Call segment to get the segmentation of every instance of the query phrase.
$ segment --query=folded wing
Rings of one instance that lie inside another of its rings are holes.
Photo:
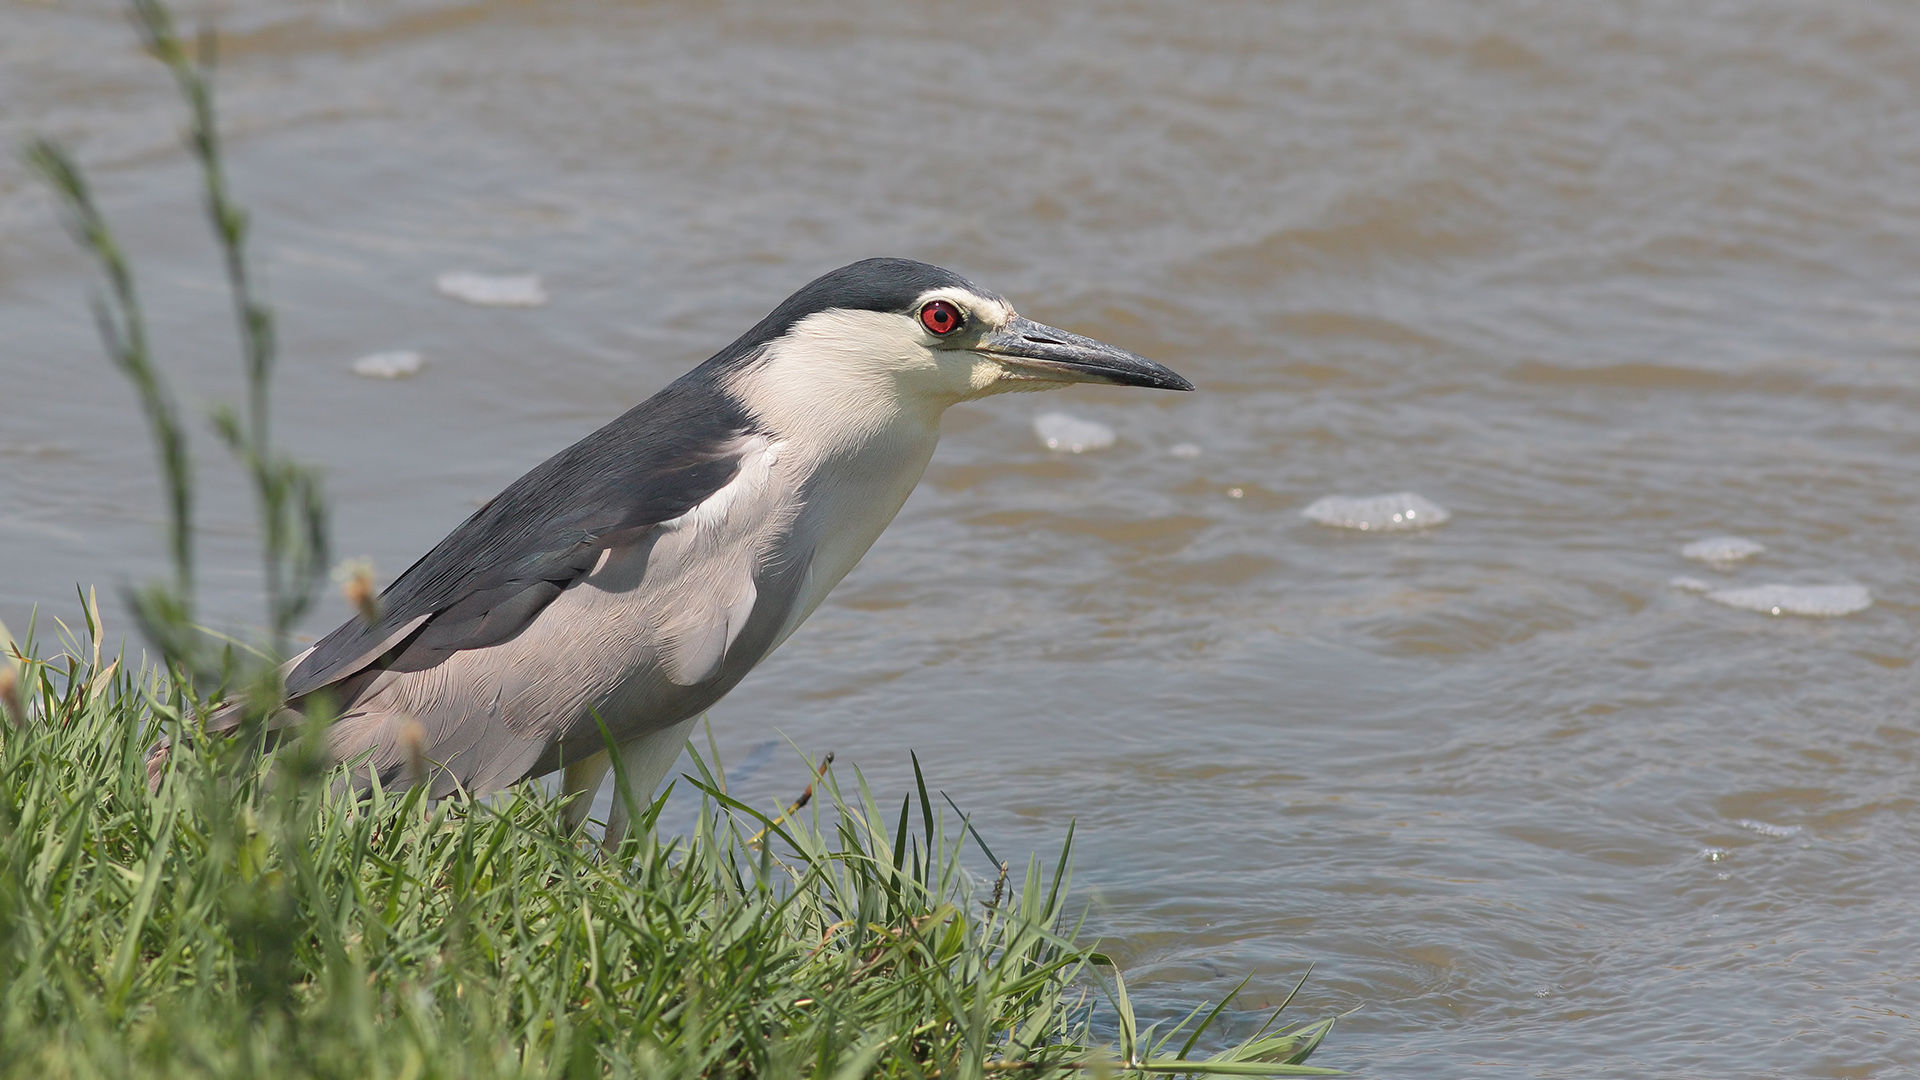
[[[286,678],[286,694],[291,703],[331,685],[351,699],[349,679],[370,669],[419,671],[435,666],[456,652],[495,645],[518,634],[570,585],[591,572],[607,548],[636,543],[662,523],[680,517],[727,484],[738,470],[749,421],[742,414],[714,410],[715,396],[687,386],[701,373],[697,370],[592,435],[546,461],[506,488],[407,570],[383,593],[378,621],[351,620],[334,630],[297,662]]]

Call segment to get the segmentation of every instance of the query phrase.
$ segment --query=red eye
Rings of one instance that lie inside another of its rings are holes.
[[[963,316],[956,306],[944,300],[933,300],[924,305],[920,312],[920,318],[924,326],[932,333],[939,336],[945,336],[958,329],[963,324]]]

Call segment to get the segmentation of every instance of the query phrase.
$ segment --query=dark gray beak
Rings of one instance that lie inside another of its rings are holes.
[[[1009,366],[1031,371],[1036,377],[1063,382],[1090,382],[1185,391],[1195,389],[1190,381],[1160,364],[1102,342],[1015,316],[1005,327],[985,335],[974,348],[1006,361]]]

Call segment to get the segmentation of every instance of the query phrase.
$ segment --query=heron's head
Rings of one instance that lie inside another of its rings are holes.
[[[728,385],[757,414],[791,423],[857,423],[864,428],[905,415],[938,413],[956,402],[1008,391],[1052,389],[1074,383],[1097,383],[1191,391],[1193,384],[1170,369],[1128,351],[1024,318],[1004,299],[945,269],[909,260],[876,258],[844,266],[803,287],[722,355],[733,359]]]

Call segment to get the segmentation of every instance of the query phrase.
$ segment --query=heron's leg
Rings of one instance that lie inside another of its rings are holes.
[[[611,765],[608,752],[603,750],[579,761],[567,765],[564,771],[563,795],[578,795],[564,808],[563,815],[568,832],[577,831],[588,817],[595,794]]]
[[[654,790],[676,759],[698,717],[696,716],[673,726],[630,740],[619,747],[623,769],[636,808],[643,808],[651,802]],[[628,806],[616,788],[604,841],[608,847],[616,846],[624,839],[629,822]]]

